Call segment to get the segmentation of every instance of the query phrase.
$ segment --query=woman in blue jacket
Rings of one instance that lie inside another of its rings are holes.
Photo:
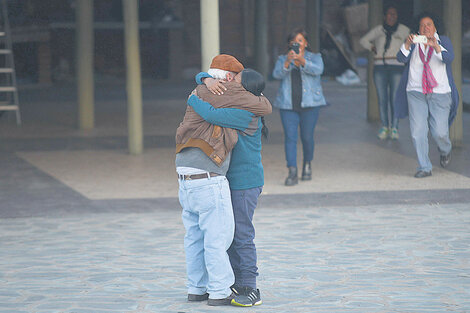
[[[322,74],[324,66],[321,54],[309,52],[307,32],[299,28],[292,31],[287,40],[289,47],[287,54],[279,56],[273,71],[273,78],[282,80],[274,106],[280,109],[280,114],[284,132],[285,152],[288,170],[288,176],[285,181],[285,185],[290,186],[298,184],[297,163],[297,136],[299,125],[303,150],[303,159],[302,180],[311,180],[311,163],[314,151],[314,131],[318,118],[320,106],[326,105],[321,85],[320,75]]]

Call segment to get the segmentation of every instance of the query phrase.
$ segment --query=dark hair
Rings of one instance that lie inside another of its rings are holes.
[[[417,16],[416,19],[415,32],[418,33],[419,31],[419,26],[422,19],[428,17],[426,18],[430,18],[433,22],[436,29],[437,33],[441,34],[442,31],[443,33],[443,29],[439,19],[437,16],[429,12],[423,12]]]
[[[245,69],[241,71],[241,83],[244,88],[248,91],[252,93],[257,96],[260,96],[265,87],[265,81],[263,75],[258,72],[252,69],[248,68]]]
[[[294,40],[297,35],[300,34],[304,37],[308,44],[309,41],[307,32],[303,28],[299,27],[300,28],[296,28],[288,35],[287,39],[287,43],[289,47],[291,41]],[[307,45],[304,50],[311,51],[310,46],[311,45]]]
[[[297,35],[300,34],[305,38],[308,43],[309,39],[308,41],[308,35],[306,31],[302,28],[298,27],[300,28],[296,28],[288,35],[287,39],[287,43],[290,44],[291,41],[294,40]]]
[[[241,83],[244,88],[248,91],[252,93],[257,96],[260,96],[265,87],[265,81],[263,75],[256,71],[249,68],[245,68],[241,73]],[[269,131],[267,127],[265,121],[264,117],[261,117],[262,127],[261,132],[263,137],[267,139]]]
[[[385,16],[390,8],[392,8],[396,10],[398,16],[398,9],[393,5],[388,5],[384,8],[383,13],[384,17]]]

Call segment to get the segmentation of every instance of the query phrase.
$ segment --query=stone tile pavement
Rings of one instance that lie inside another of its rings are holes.
[[[264,303],[256,308],[209,307],[204,303],[186,303],[183,231],[179,209],[164,209],[140,213],[92,213],[55,217],[43,217],[0,219],[0,313],[36,312],[73,312],[77,313],[126,312],[157,312],[161,313],[202,312],[354,312],[470,312],[470,204],[424,204],[420,205],[397,205],[309,208],[297,207],[280,209],[260,208],[255,214],[260,275],[258,282]]]
[[[470,138],[469,134],[470,114],[464,111],[464,143],[454,149],[452,164],[446,169],[435,168],[433,177],[420,181],[413,178],[416,162],[406,119],[400,125],[400,140],[379,142],[374,136],[379,124],[366,122],[365,113],[366,94],[364,86],[343,87],[331,82],[324,82],[325,93],[332,105],[323,110],[315,133],[317,149],[313,165],[315,179],[290,189],[282,185],[286,172],[282,150],[283,134],[277,110],[267,118],[271,136],[263,148],[266,184],[255,217],[260,272],[259,283],[264,304],[255,308],[212,308],[203,303],[191,304],[186,302],[183,238],[184,232],[174,186],[176,182],[172,160],[174,132],[184,113],[186,96],[195,83],[191,82],[150,83],[144,86],[145,153],[139,157],[127,155],[125,85],[99,85],[96,89],[96,129],[88,131],[76,130],[76,101],[75,86],[69,85],[21,91],[23,126],[19,129],[9,115],[3,116],[0,125],[0,313],[29,312],[173,312],[341,312],[470,312]],[[269,82],[265,92],[272,100],[279,85]],[[430,155],[435,165],[438,159],[437,150],[431,139]]]

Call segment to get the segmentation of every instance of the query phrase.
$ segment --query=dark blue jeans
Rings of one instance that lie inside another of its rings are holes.
[[[374,65],[374,82],[376,87],[379,105],[380,116],[381,122],[383,127],[387,127],[398,128],[398,118],[394,117],[394,107],[393,105],[396,91],[398,87],[403,70],[403,66],[393,65]],[[390,123],[389,121],[389,110],[390,112]]]
[[[299,112],[292,110],[280,110],[280,115],[284,130],[284,138],[285,152],[287,163],[287,167],[297,167],[297,146],[298,130],[300,125],[300,133],[303,149],[303,161],[308,162],[312,161],[314,152],[314,130],[318,119],[320,107],[316,107]]]
[[[263,187],[240,190],[231,190],[231,195],[235,224],[235,232],[233,241],[228,251],[228,253],[235,278],[235,285],[240,286],[247,286],[256,289],[256,278],[258,275],[256,247],[254,243],[255,231],[253,224],[253,219],[254,211],[257,205],[258,199]]]

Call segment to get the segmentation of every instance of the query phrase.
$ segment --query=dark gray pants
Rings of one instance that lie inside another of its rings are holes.
[[[240,286],[247,286],[256,289],[256,278],[258,275],[256,248],[254,242],[255,234],[255,230],[252,222],[254,213],[262,187],[240,190],[231,190],[231,194],[232,204],[235,222],[235,232],[233,241],[228,251],[230,261],[235,277],[235,285]]]

